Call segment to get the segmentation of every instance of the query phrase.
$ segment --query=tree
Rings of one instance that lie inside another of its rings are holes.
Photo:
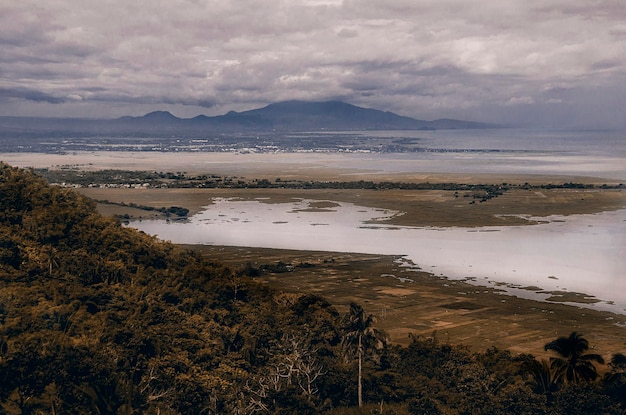
[[[0,366],[2,373],[0,379],[0,404],[6,404],[18,408],[20,414],[26,415],[35,413],[40,403],[37,398],[43,394],[51,379],[48,370],[50,362],[49,356],[45,355],[45,338],[34,336],[28,336],[27,342],[15,342],[7,351],[2,360],[6,363]],[[0,405],[0,414],[4,406]]]
[[[596,379],[598,375],[594,362],[604,364],[604,360],[600,354],[584,354],[589,348],[589,342],[576,332],[572,332],[568,337],[562,336],[544,346],[544,350],[551,350],[557,353],[560,357],[554,357],[550,359],[552,368],[556,371],[556,375],[566,383],[579,383],[583,381],[588,382]]]
[[[619,353],[613,355],[608,365],[610,370],[605,375],[603,381],[605,391],[615,400],[619,402],[624,406],[626,406],[626,355]]]
[[[540,360],[532,360],[525,365],[529,377],[528,384],[533,392],[540,395],[545,395],[547,404],[551,404],[553,400],[553,395],[558,391],[560,378],[556,371],[547,360],[544,359]]]
[[[362,363],[366,350],[372,347],[381,348],[386,344],[385,337],[383,332],[373,327],[376,319],[371,315],[367,315],[362,307],[353,301],[350,305],[350,312],[345,316],[344,323],[344,334],[342,342],[347,351],[356,352],[358,363],[358,381],[357,385],[358,395],[358,406],[361,407],[363,403],[362,398]]]
[[[326,374],[323,364],[317,355],[318,350],[311,345],[312,336],[306,332],[295,333],[285,334],[271,348],[274,355],[263,369],[262,374],[244,386],[244,390],[248,393],[249,399],[248,409],[252,412],[258,411],[275,413],[281,409],[299,408],[299,413],[304,413],[305,407],[313,411],[317,403],[313,401],[319,391],[317,383],[320,378]],[[299,398],[305,398],[306,404]]]
[[[430,397],[422,396],[408,401],[408,411],[410,414],[429,415],[442,415],[443,413],[438,404],[437,401]]]

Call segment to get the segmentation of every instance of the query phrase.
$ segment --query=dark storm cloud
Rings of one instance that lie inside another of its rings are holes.
[[[58,104],[66,101],[65,99],[47,94],[40,92],[42,91],[31,90],[23,88],[12,89],[6,88],[0,88],[0,101],[6,101],[12,99],[22,99],[27,101],[31,101],[41,103],[45,103]]]

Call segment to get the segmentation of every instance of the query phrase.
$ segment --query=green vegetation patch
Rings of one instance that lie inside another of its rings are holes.
[[[459,309],[472,310],[477,310],[486,307],[483,305],[472,302],[462,301],[461,302],[457,302],[445,304],[441,305],[442,308],[454,309],[461,310]]]
[[[568,302],[579,303],[592,304],[600,302],[600,300],[594,297],[587,294],[574,292],[558,291],[549,292],[550,296],[545,301],[560,302]]]

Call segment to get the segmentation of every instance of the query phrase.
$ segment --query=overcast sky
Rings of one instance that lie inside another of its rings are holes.
[[[143,114],[153,110],[168,110],[179,116],[212,115],[255,108],[283,100],[338,100],[422,119],[450,118],[559,127],[626,127],[626,6],[623,0],[147,0],[0,0],[0,115],[112,117]]]

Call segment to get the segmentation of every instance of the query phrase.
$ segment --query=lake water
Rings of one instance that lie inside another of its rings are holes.
[[[61,165],[77,165],[93,169],[140,169],[144,170],[202,172],[223,175],[236,175],[273,174],[277,171],[295,171],[302,173],[321,171],[339,172],[338,180],[350,180],[350,171],[360,174],[401,173],[444,173],[467,174],[588,176],[626,182],[626,131],[556,131],[505,129],[486,130],[396,131],[366,131],[363,135],[385,138],[410,140],[406,147],[415,151],[396,153],[358,153],[294,152],[252,153],[162,152],[150,151],[133,152],[111,151],[79,151],[63,154],[23,153],[18,152],[0,153],[0,160],[19,167],[51,167]],[[93,137],[92,141],[97,144],[98,138]]]
[[[622,313],[626,311],[626,257],[623,252],[626,245],[626,210],[598,214],[563,217],[552,217],[550,223],[531,226],[464,228],[416,228],[366,224],[369,220],[392,215],[396,212],[361,207],[345,202],[328,209],[309,209],[311,201],[303,200],[280,204],[232,199],[215,199],[207,209],[184,222],[149,221],[133,222],[131,226],[175,243],[263,247],[272,248],[405,255],[406,263],[412,263],[425,271],[455,279],[470,279],[478,285],[500,286],[510,293],[529,298],[544,299],[549,296],[545,291],[562,291],[583,293],[601,300],[592,307]]]
[[[390,137],[402,137],[415,140],[415,147],[422,151],[411,153],[387,154],[367,156],[362,155],[346,161],[348,166],[387,172],[475,173],[488,174],[502,174],[588,176],[626,181],[626,131],[555,131],[516,129],[493,129],[487,130],[398,131],[363,132],[369,136]],[[362,158],[368,160],[367,166],[363,166]]]

